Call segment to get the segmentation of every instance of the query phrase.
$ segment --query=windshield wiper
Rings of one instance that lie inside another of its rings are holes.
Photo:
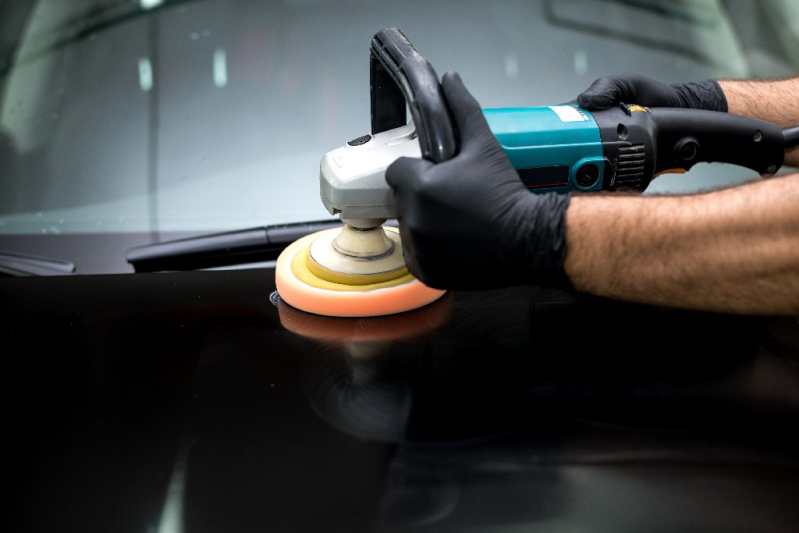
[[[129,249],[125,257],[137,273],[144,272],[193,270],[232,266],[276,260],[281,251],[289,244],[310,233],[341,226],[340,220],[331,220],[267,226],[214,234],[203,235],[195,237],[140,246]]]
[[[74,263],[67,261],[6,251],[0,251],[0,275],[15,276],[41,276],[64,275],[72,274],[76,268]]]

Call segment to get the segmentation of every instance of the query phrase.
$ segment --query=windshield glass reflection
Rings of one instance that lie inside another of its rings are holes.
[[[776,76],[795,72],[799,61],[795,2],[634,2],[587,0],[520,2],[424,2],[289,0],[264,2],[252,0],[26,1],[3,2],[0,14],[0,234],[54,234],[183,231],[217,231],[330,218],[319,200],[318,165],[323,154],[369,131],[368,45],[374,32],[388,25],[400,27],[437,70],[458,70],[483,107],[546,105],[567,101],[600,75],[631,69],[669,81],[716,77]],[[653,191],[714,185],[749,174],[716,168],[694,170],[688,182],[667,176],[653,185]]]

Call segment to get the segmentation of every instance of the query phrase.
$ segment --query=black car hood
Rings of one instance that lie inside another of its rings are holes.
[[[495,291],[450,293],[426,308],[392,317],[353,319],[319,317],[289,308],[275,293],[273,269],[0,279],[0,335],[6,367],[7,442],[11,445],[14,530],[221,531],[508,530],[679,531],[791,531],[799,518],[799,440],[793,431],[799,412],[799,325],[794,317],[750,317],[691,312],[621,303],[578,294],[528,287]]]

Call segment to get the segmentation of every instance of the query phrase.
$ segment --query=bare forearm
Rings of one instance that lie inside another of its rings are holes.
[[[565,269],[575,288],[581,291],[614,298],[651,304],[736,313],[799,314],[799,173],[700,195],[682,196],[641,196],[585,195],[573,197],[567,213],[567,252]]]
[[[718,80],[726,98],[728,106],[728,112],[774,122],[782,128],[799,126],[799,77],[781,80]],[[785,164],[799,168],[799,146],[786,151]]]
[[[784,128],[799,125],[799,77],[781,80],[722,80],[718,81],[726,97],[729,113],[748,116],[772,122]]]

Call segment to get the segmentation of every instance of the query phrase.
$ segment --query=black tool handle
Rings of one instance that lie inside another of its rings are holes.
[[[774,174],[784,163],[785,140],[783,132],[776,124],[752,118],[720,112],[688,109],[656,108],[651,110],[651,116],[657,131],[656,143],[657,147],[655,174],[673,169],[689,169],[698,162],[718,162],[739,165],[756,171],[761,174]]]
[[[438,77],[431,65],[420,55],[401,31],[396,28],[385,28],[375,34],[371,42],[370,67],[370,82],[372,134],[380,133],[406,124],[405,103],[411,111],[423,157],[436,163],[447,160],[456,154],[458,148],[454,130]]]

